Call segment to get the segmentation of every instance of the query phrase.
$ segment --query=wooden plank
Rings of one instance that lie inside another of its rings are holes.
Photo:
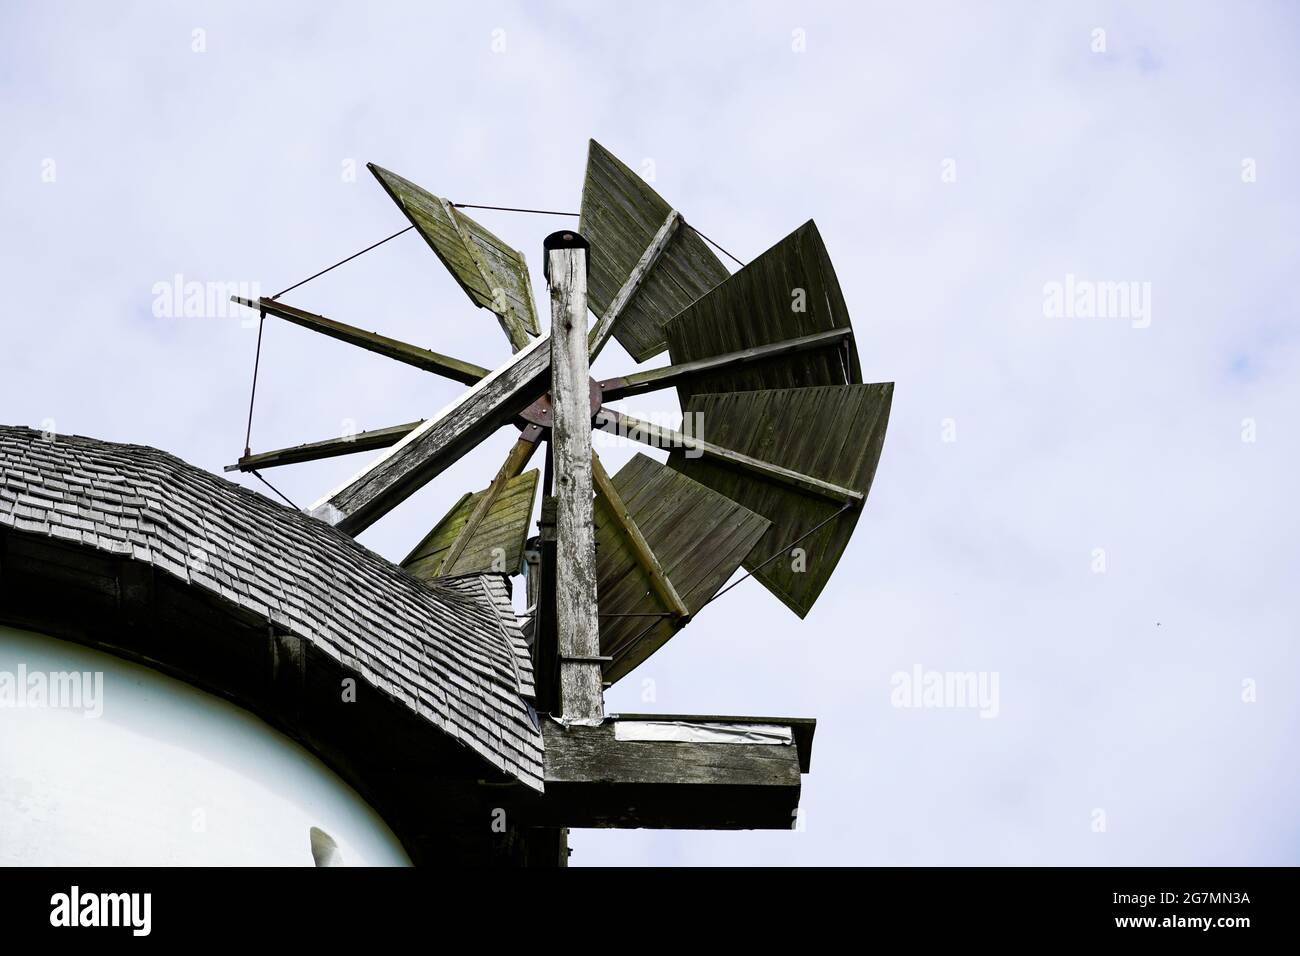
[[[555,824],[584,827],[637,827],[693,829],[790,829],[795,822],[801,783],[798,747],[776,745],[616,740],[614,717],[596,726],[562,724],[550,718],[543,719],[545,795],[532,812]]]
[[[619,317],[640,288],[645,279],[660,257],[677,230],[681,221],[680,213],[672,209],[618,292],[589,334],[589,357],[593,362],[602,350],[615,328]]]
[[[696,396],[683,413],[707,423],[710,438],[740,454],[767,461],[779,461],[807,476],[851,490],[863,498],[868,495],[883,444],[892,399],[893,383],[812,387]],[[771,526],[744,562],[758,580],[800,616],[806,616],[828,581],[849,541],[861,511],[779,482],[759,480],[716,457],[687,458],[680,452],[671,453],[668,465],[771,521]]]
[[[523,551],[539,479],[538,471],[532,470],[518,475],[506,482],[500,493],[485,515],[460,556],[453,563],[446,560],[448,550],[466,524],[474,508],[486,495],[486,490],[464,495],[400,564],[409,572],[425,580],[472,573],[515,573],[523,560]]]
[[[837,279],[816,225],[810,220],[669,321],[663,327],[673,364],[684,364],[828,331],[852,329]],[[829,349],[804,350],[787,356],[784,361],[734,365],[683,378],[678,384],[679,400],[683,408],[695,394],[861,383],[861,370],[855,349],[840,351]]]
[[[841,503],[860,505],[866,496],[857,490],[779,465],[774,462],[744,454],[734,449],[668,428],[640,420],[615,410],[601,409],[596,418],[595,427],[613,434],[637,440],[656,448],[682,451],[697,455],[719,459],[728,466],[793,488],[805,494]]]
[[[691,615],[697,612],[724,585],[768,528],[769,521],[710,489],[644,455],[635,455],[611,480],[629,514]],[[652,589],[649,576],[631,549],[627,538],[603,497],[597,499],[597,590],[600,596],[601,652],[612,659],[605,664],[605,679],[608,684],[620,680],[675,635],[686,619],[660,616],[664,606]]]
[[[592,453],[593,476],[596,492],[604,501],[607,511],[622,531],[637,561],[649,577],[652,589],[662,605],[663,609],[684,624],[689,612],[638,526],[596,453]]]
[[[411,423],[364,431],[348,436],[301,444],[296,446],[241,457],[235,464],[224,466],[224,472],[241,471],[246,472],[285,465],[317,460],[388,447],[396,443],[424,422],[420,420]]]
[[[673,386],[686,379],[703,374],[760,362],[777,360],[801,351],[842,346],[852,337],[851,328],[838,328],[711,357],[644,371],[600,382],[604,401],[613,401]]]
[[[590,145],[582,198],[579,229],[591,244],[590,302],[593,313],[603,319],[673,211],[673,207],[624,164],[593,140]],[[638,363],[665,350],[662,324],[728,277],[728,271],[693,229],[679,227],[664,241],[664,248],[653,268],[646,271],[631,297],[619,310],[611,333]]]
[[[312,505],[311,514],[353,535],[369,526],[542,395],[549,386],[551,354],[549,338],[539,338],[397,444],[359,474]]]
[[[512,448],[505,461],[486,490],[470,511],[463,526],[459,530],[447,549],[438,573],[443,576],[454,572],[458,562],[468,545],[475,537],[484,521],[508,483],[521,473],[537,447],[540,430],[537,426],[530,426]],[[516,562],[512,567],[500,569],[512,574],[519,570]]]
[[[587,339],[587,261],[584,247],[549,248],[547,273],[551,290],[552,419],[551,449],[554,460],[557,506],[556,516],[559,559],[557,567],[556,619],[560,654],[560,705],[564,717],[591,718],[603,714],[595,561],[590,393]]]
[[[752,724],[791,728],[798,753],[801,774],[808,774],[811,769],[811,753],[817,722],[815,718],[784,717],[757,717],[751,716],[620,713],[611,717],[617,721],[674,721],[708,723]]]
[[[255,310],[259,310],[328,336],[466,384],[474,384],[488,374],[489,370],[480,366],[326,318],[264,297],[256,301],[232,295],[232,301]]]
[[[494,313],[516,352],[527,346],[531,336],[540,334],[526,262],[521,252],[513,249],[483,226],[453,207],[448,201],[375,164],[367,164],[370,170],[475,304]]]

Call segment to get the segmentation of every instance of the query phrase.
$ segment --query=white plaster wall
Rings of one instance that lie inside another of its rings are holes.
[[[144,667],[70,643],[0,626],[0,865],[313,865],[309,830],[318,826],[337,842],[344,865],[409,865],[409,859],[386,824],[361,797],[308,751],[251,714],[227,702]],[[102,715],[94,718],[72,708],[10,706],[3,696],[4,674],[17,675],[21,664],[31,672],[89,672],[102,674]]]

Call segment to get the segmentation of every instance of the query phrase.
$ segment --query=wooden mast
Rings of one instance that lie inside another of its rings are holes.
[[[553,425],[550,445],[555,474],[557,551],[561,557],[556,566],[556,623],[558,638],[561,717],[566,718],[599,718],[603,716],[602,665],[596,595],[595,536],[593,502],[591,388],[589,374],[587,308],[587,243],[576,231],[561,231],[548,236],[544,244],[546,272],[552,306],[551,347]]]

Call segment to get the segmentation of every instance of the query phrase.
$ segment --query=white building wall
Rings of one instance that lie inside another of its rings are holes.
[[[319,828],[335,841],[343,865],[409,865],[409,859],[387,825],[360,796],[307,750],[239,707],[151,670],[81,646],[0,626],[0,865],[313,865],[310,829]],[[65,683],[61,702],[33,690],[53,673],[92,675],[76,683]]]

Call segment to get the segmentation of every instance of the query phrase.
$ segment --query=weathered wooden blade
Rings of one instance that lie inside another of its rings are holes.
[[[388,447],[395,444],[422,424],[422,420],[406,424],[359,432],[348,436],[301,444],[296,446],[244,456],[234,464],[225,466],[224,472],[239,471],[246,472],[290,464],[300,463]]]
[[[487,374],[489,369],[355,327],[266,298],[255,300],[232,296],[232,301],[251,309],[262,311],[290,322],[345,342],[466,384],[474,384]]]
[[[893,383],[829,386],[694,396],[683,412],[701,425],[711,441],[751,457],[776,463],[868,495],[882,447],[892,398]],[[758,580],[800,616],[805,617],[829,579],[850,538],[862,509],[738,470],[710,456],[691,458],[676,450],[669,458],[669,466],[769,520],[771,525],[743,563]]]
[[[435,576],[450,576],[456,573],[466,549],[475,543],[484,524],[510,481],[521,473],[537,447],[542,431],[539,426],[530,425],[512,448],[505,461],[485,491],[478,496],[442,555],[440,565],[434,569]],[[520,568],[517,563],[507,568],[503,561],[504,555],[494,554],[491,569],[500,572],[514,573]]]
[[[311,509],[312,515],[352,535],[360,532],[400,503],[544,393],[549,385],[551,354],[549,337],[539,338],[405,438],[350,481],[315,503]]]
[[[620,527],[627,543],[644,572],[648,575],[651,587],[659,601],[661,608],[674,618],[688,618],[690,613],[636,523],[598,455],[592,451],[593,484],[597,495],[604,500],[606,511]]]
[[[644,455],[637,455],[611,479],[621,500],[689,612],[693,615],[718,591],[763,536],[769,524],[765,518]],[[606,682],[619,680],[666,642],[680,627],[684,619],[664,616],[664,608],[628,536],[603,497],[596,498],[597,545],[597,593],[599,598],[601,653],[613,658],[603,667]]]
[[[540,333],[529,275],[523,254],[512,248],[480,224],[462,213],[446,200],[375,164],[367,164],[370,170],[415,226],[474,303],[495,313],[515,352]]]
[[[589,306],[599,319],[591,339],[593,359],[610,332],[639,363],[663,351],[666,345],[661,325],[730,275],[697,233],[678,221],[671,206],[659,194],[596,141],[591,140],[582,197],[579,230],[590,243]]]
[[[702,424],[691,419],[688,431],[679,431],[636,419],[618,411],[602,407],[594,418],[594,426],[611,434],[664,450],[683,450],[691,456],[707,455],[730,468],[755,475],[764,480],[778,482],[805,494],[823,498],[836,503],[859,507],[866,497],[855,490],[767,461],[747,455],[701,438]]]
[[[823,242],[814,223],[810,220],[664,325],[672,363],[688,363],[837,329],[851,329],[848,311]],[[683,408],[695,394],[861,383],[861,372],[855,349],[807,350],[788,356],[787,360],[721,368],[684,379],[677,386]]]
[[[506,482],[454,563],[444,568],[445,558],[476,508],[489,493],[489,489],[464,496],[412,551],[400,565],[414,575],[427,580],[473,573],[496,573],[517,574],[520,568],[537,489],[539,472],[534,469],[512,477]]]

